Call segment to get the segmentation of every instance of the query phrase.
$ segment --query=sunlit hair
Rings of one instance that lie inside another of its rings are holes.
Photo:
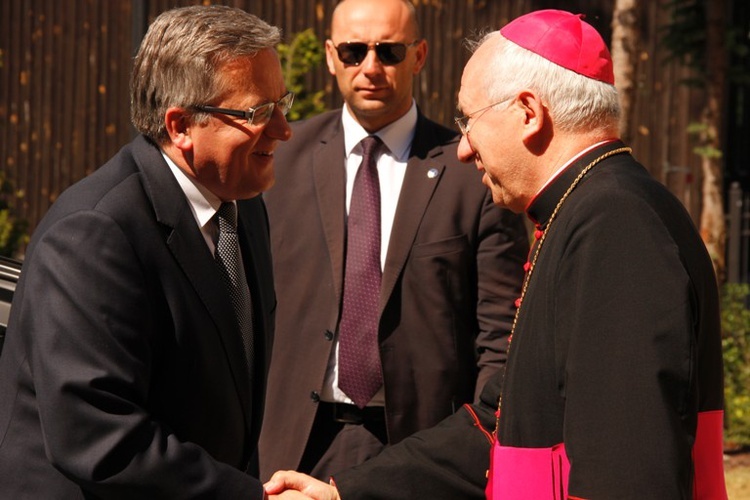
[[[537,92],[548,109],[556,128],[569,132],[593,132],[616,133],[620,114],[620,105],[617,91],[614,86],[579,74],[564,68],[528,50],[508,41],[498,31],[483,36],[478,42],[466,42],[469,49],[473,52],[490,38],[499,37],[495,50],[485,72],[486,77],[483,82],[489,103],[511,98],[523,89],[531,89]]]
[[[186,108],[211,102],[222,94],[222,81],[217,76],[222,65],[241,57],[250,57],[267,48],[275,48],[281,38],[279,29],[242,10],[224,6],[213,5],[209,6],[193,6],[166,11],[157,17],[149,28],[136,55],[130,84],[131,94],[131,117],[133,124],[138,131],[161,144],[169,138],[164,125],[164,116],[167,109],[173,106]],[[207,119],[204,115],[198,114],[196,120]]]

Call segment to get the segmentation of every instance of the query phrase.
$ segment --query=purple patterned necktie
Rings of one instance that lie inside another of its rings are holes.
[[[339,387],[362,409],[383,384],[378,343],[378,304],[381,280],[380,254],[381,242],[380,217],[380,191],[376,162],[377,150],[382,143],[377,136],[369,136],[362,140],[363,159],[354,180],[347,225],[347,243],[342,315],[339,330]]]
[[[237,231],[237,221],[236,206],[230,202],[224,202],[215,215],[219,230],[215,253],[215,259],[229,293],[241,335],[246,357],[249,374],[252,375],[254,353],[253,342],[253,327],[251,298],[241,257]]]

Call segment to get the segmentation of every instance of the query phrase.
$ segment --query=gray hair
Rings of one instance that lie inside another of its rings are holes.
[[[483,82],[489,101],[494,102],[509,98],[526,88],[536,90],[547,107],[556,127],[563,131],[574,132],[585,132],[617,130],[620,113],[619,97],[616,88],[612,85],[584,76],[562,67],[504,38],[498,31],[484,35],[478,42],[467,42],[467,46],[473,52],[489,39],[499,35],[497,48],[486,70],[486,77]]]
[[[164,121],[165,112],[169,107],[176,106],[186,108],[210,102],[222,93],[222,81],[216,76],[222,65],[240,57],[251,57],[264,49],[275,48],[281,39],[280,28],[269,25],[257,17],[240,9],[217,5],[207,6],[199,5],[169,10],[159,15],[150,26],[136,54],[130,83],[131,97],[131,120],[137,130],[158,143],[162,143],[168,139]]]

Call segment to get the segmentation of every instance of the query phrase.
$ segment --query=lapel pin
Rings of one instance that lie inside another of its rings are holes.
[[[431,179],[432,179],[438,176],[438,169],[434,168],[430,168],[427,173],[427,177]]]

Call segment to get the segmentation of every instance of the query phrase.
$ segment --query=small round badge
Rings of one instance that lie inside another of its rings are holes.
[[[427,173],[427,177],[431,179],[437,177],[438,175],[438,170],[435,168],[430,168]]]

